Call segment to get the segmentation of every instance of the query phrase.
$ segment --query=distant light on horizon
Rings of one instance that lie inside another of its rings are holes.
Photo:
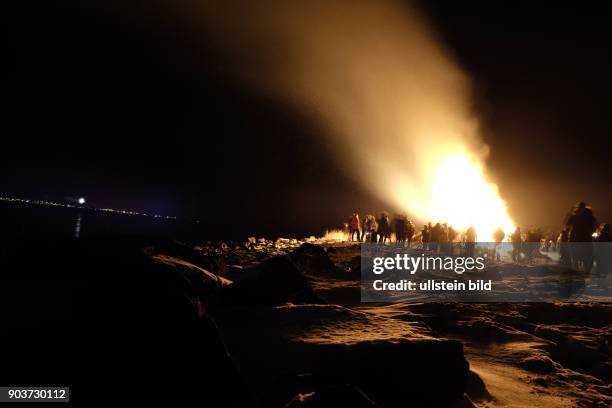
[[[141,216],[155,218],[173,220],[178,220],[177,216],[157,214],[151,214],[144,212],[140,212],[132,210],[105,208],[90,207],[86,209],[93,211],[97,211],[109,213],[114,213],[137,216]],[[77,205],[71,204],[67,202],[59,202],[40,200],[20,198],[0,196],[0,201],[14,202],[35,205],[40,205],[56,207],[77,208]],[[78,205],[83,205],[87,201],[82,197],[76,200]],[[199,222],[197,219],[193,221]],[[72,198],[70,201],[74,201]]]

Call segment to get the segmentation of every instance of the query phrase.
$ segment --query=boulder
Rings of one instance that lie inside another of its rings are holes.
[[[317,297],[308,281],[287,256],[272,257],[253,269],[244,269],[244,277],[223,288],[214,301],[215,305],[266,305],[270,306],[283,304],[288,302],[295,303],[322,303],[321,299]]]
[[[289,257],[298,270],[304,274],[310,274],[314,275],[319,274],[327,274],[339,272],[339,270],[331,260],[326,250],[322,246],[310,243],[305,243],[289,254]]]
[[[213,251],[207,250],[213,247],[209,242],[207,247],[197,246],[193,247],[189,245],[174,240],[164,239],[156,239],[146,238],[146,244],[149,255],[162,254],[169,255],[190,263],[218,275],[223,275],[224,271],[224,260],[218,250]]]
[[[233,281],[239,279],[244,276],[244,272],[245,268],[241,265],[231,264],[226,266],[226,270],[225,277]]]
[[[71,396],[74,400],[110,403],[119,399],[131,403],[167,402],[185,400],[205,406],[238,406],[246,395],[237,367],[225,348],[216,325],[208,314],[194,283],[196,275],[204,282],[215,282],[214,278],[186,261],[182,262],[177,258],[153,259],[145,250],[151,243],[138,238],[118,237],[94,239],[37,239],[33,241],[14,242],[10,252],[11,256],[0,259],[1,275],[2,301],[12,305],[10,312],[14,319],[13,329],[3,337],[3,343],[13,351],[4,360],[0,383],[41,384],[67,384],[77,391]],[[101,392],[100,385],[110,380],[113,384],[113,392]],[[30,307],[21,308],[19,301],[25,293]],[[60,296],[52,282],[65,289]],[[13,297],[6,296],[12,287]],[[32,297],[33,293],[40,293],[42,297]],[[54,310],[48,316],[44,310]]]
[[[446,406],[461,399],[466,389],[469,373],[469,365],[464,356],[462,344],[456,340],[435,339],[424,333],[420,325],[360,312],[334,305],[286,305],[269,308],[239,307],[219,310],[216,316],[229,351],[236,359],[248,384],[259,394],[265,395],[271,401],[278,401],[278,375],[282,373],[311,377],[311,386],[293,387],[293,394],[316,391],[327,387],[351,383],[383,406],[415,401],[415,404],[427,402],[428,406]]]
[[[489,392],[484,382],[480,376],[476,373],[474,371],[470,370],[468,377],[468,383],[466,389],[466,393],[469,397],[471,399],[478,401],[490,401],[494,398]]]
[[[187,280],[191,287],[196,293],[200,300],[204,301],[209,298],[212,294],[218,292],[225,286],[231,285],[232,281],[228,279],[208,271],[182,259],[162,254],[152,255],[153,260],[169,270],[175,271],[181,277]],[[159,265],[155,265],[157,268]]]

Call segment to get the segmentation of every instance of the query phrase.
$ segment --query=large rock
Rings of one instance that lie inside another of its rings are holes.
[[[284,387],[278,387],[279,373],[310,376],[319,388],[351,383],[362,390],[374,401],[382,405],[412,401],[426,402],[432,406],[442,406],[462,398],[468,380],[469,366],[463,354],[462,344],[456,341],[435,339],[423,333],[420,325],[359,312],[334,305],[288,305],[271,308],[228,308],[218,311],[217,317],[228,348],[240,366],[247,382],[271,404],[265,406],[278,406],[278,401],[287,401]],[[313,391],[312,387],[305,386],[301,389],[290,388],[293,394]]]
[[[287,256],[270,258],[257,267],[250,270],[245,270],[244,277],[223,288],[213,303],[218,306],[227,305],[266,305],[270,306],[283,304],[288,302],[295,303],[322,303],[321,299],[316,296],[307,279],[296,267]]]
[[[319,274],[329,274],[338,272],[338,269],[331,260],[325,248],[319,245],[309,243],[305,243],[289,254],[289,257],[299,271],[305,274],[310,274],[314,275]]]
[[[3,337],[4,346],[12,351],[4,359],[0,383],[71,385],[73,402],[98,401],[108,403],[119,400],[131,402],[192,400],[196,403],[208,406],[235,406],[245,394],[237,368],[224,346],[216,326],[208,314],[190,274],[201,273],[187,263],[180,265],[175,257],[170,263],[151,258],[149,254],[150,243],[139,239],[113,237],[93,240],[40,239],[13,243],[9,256],[0,259],[3,315],[11,315],[11,329]],[[101,386],[112,382],[112,390]]]
[[[193,289],[200,300],[204,302],[215,293],[219,291],[224,287],[230,285],[232,281],[209,271],[182,259],[173,256],[162,254],[157,254],[151,257],[153,260],[162,265],[156,265],[156,267],[165,268],[176,273],[178,277],[185,279],[188,286],[185,290]]]
[[[225,271],[225,267],[224,258],[220,250],[209,253],[205,253],[199,245],[194,247],[184,243],[173,240],[165,239],[155,239],[147,238],[148,248],[151,254],[167,254],[185,261],[218,275],[223,275]]]

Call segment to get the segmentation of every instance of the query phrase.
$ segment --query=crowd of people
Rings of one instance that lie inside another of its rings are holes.
[[[512,261],[517,262],[533,259],[540,251],[557,251],[560,255],[560,262],[577,270],[588,272],[592,270],[594,259],[597,259],[598,269],[610,269],[612,265],[612,245],[608,246],[596,253],[596,248],[604,248],[603,246],[594,246],[593,242],[612,242],[612,227],[609,223],[598,224],[591,208],[584,202],[579,202],[570,211],[562,223],[561,233],[548,232],[544,234],[540,228],[531,228],[524,233],[519,226],[510,234],[506,234],[501,227],[496,229],[493,234],[495,249],[492,256],[500,257],[497,246],[504,242],[512,243]],[[464,231],[458,231],[446,223],[426,223],[419,232],[413,223],[406,215],[398,214],[391,219],[387,213],[383,212],[377,217],[371,214],[365,215],[362,220],[358,213],[354,212],[345,225],[352,241],[362,242],[385,243],[391,242],[393,236],[397,243],[410,247],[413,242],[420,242],[423,249],[438,252],[452,252],[451,243],[464,243],[467,256],[473,256],[478,237],[475,228],[471,226]]]
[[[455,242],[459,240],[467,242],[476,242],[476,230],[471,226],[462,234],[446,223],[437,223],[433,226],[431,222],[424,225],[422,231],[417,231],[414,222],[408,219],[406,215],[398,214],[392,220],[386,212],[381,213],[378,218],[370,214],[366,215],[361,221],[359,214],[355,211],[345,224],[345,228],[350,235],[351,241],[364,242],[387,243],[391,241],[393,235],[395,242],[404,243],[409,247],[413,241],[422,241],[424,249],[438,249],[444,244]],[[504,234],[500,227],[501,234]],[[503,240],[503,235],[499,240]]]
[[[415,224],[404,215],[398,215],[391,220],[387,213],[381,213],[378,218],[370,214],[366,215],[361,221],[358,213],[355,212],[349,219],[346,225],[352,241],[367,242],[377,242],[384,243],[391,242],[391,238],[393,233],[396,242],[403,243],[410,245],[415,234]]]

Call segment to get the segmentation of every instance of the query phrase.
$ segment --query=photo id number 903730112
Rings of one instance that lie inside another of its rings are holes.
[[[38,386],[34,387],[26,386],[15,386],[11,387],[0,387],[0,402],[49,402],[69,402],[69,387],[50,387]]]

